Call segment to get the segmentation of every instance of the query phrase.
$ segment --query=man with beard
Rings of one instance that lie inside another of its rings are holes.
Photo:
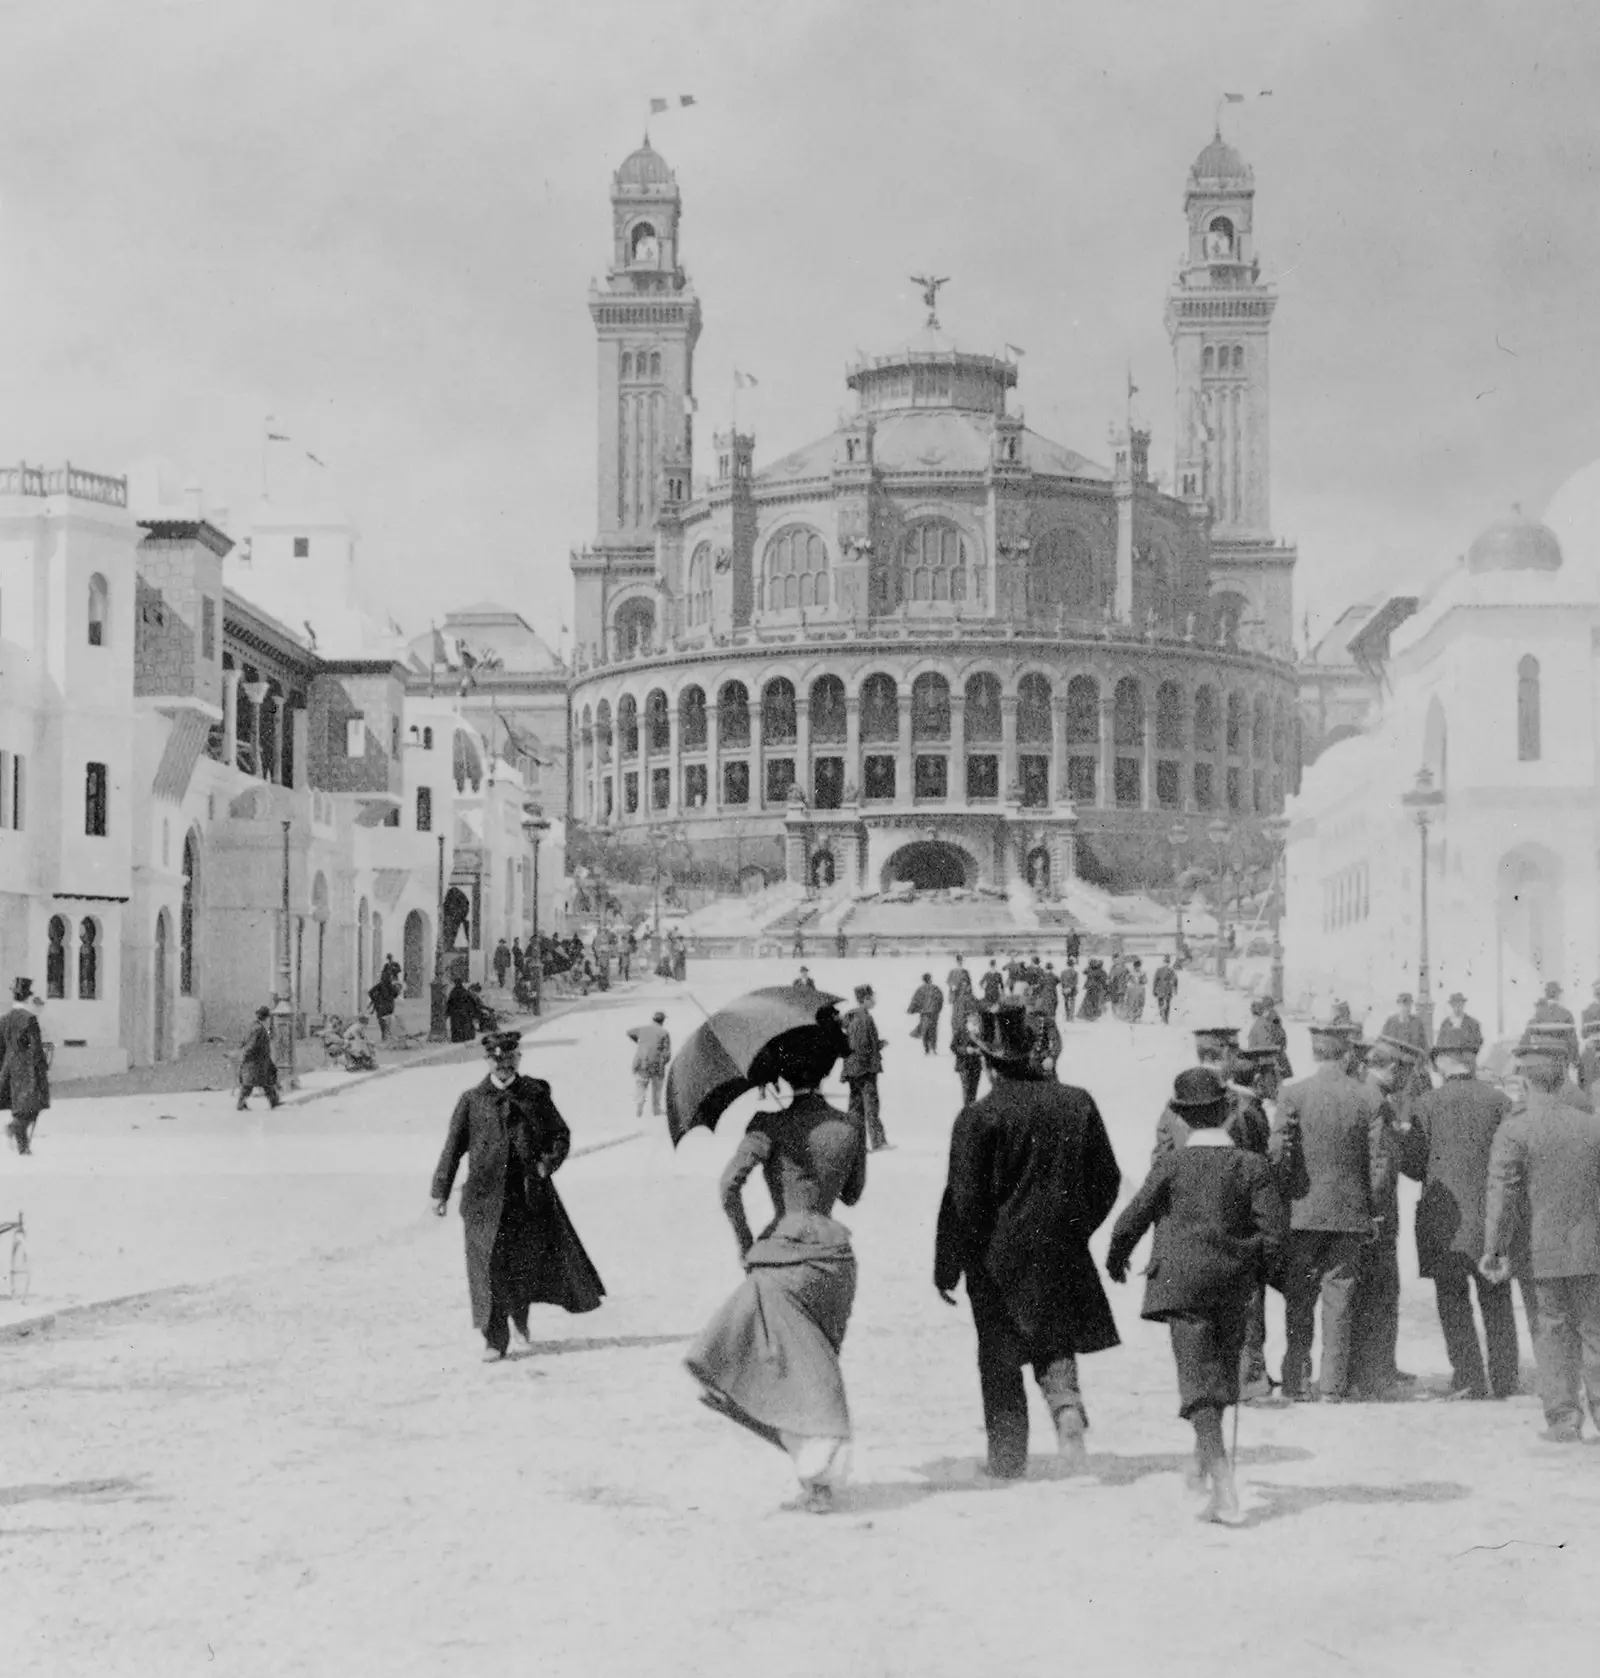
[[[574,1314],[597,1309],[605,1290],[561,1204],[551,1179],[569,1153],[570,1133],[554,1103],[548,1083],[519,1075],[520,1032],[487,1033],[482,1043],[493,1064],[488,1076],[458,1099],[432,1183],[433,1210],[442,1218],[462,1159],[468,1160],[468,1176],[460,1198],[473,1322],[486,1341],[485,1362],[505,1358],[511,1325],[523,1345],[529,1347],[528,1312],[531,1302],[552,1303]]]
[[[1121,1176],[1098,1108],[1087,1091],[1041,1078],[1030,1066],[1032,1041],[1024,1008],[1008,1001],[982,1015],[979,1045],[996,1081],[990,1094],[962,1111],[952,1131],[948,1179],[938,1216],[934,1284],[945,1304],[957,1304],[952,1291],[964,1276],[978,1338],[978,1365],[988,1443],[987,1473],[998,1479],[1018,1479],[1026,1473],[1028,1450],[1027,1399],[1020,1370],[1029,1364],[1054,1417],[1059,1451],[1069,1474],[1086,1471],[1085,1416],[1076,1358],[1119,1344],[1110,1307],[1089,1252],[1088,1240],[1115,1206]]]

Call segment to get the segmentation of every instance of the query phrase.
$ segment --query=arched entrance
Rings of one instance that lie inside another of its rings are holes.
[[[941,841],[926,840],[910,843],[896,851],[885,866],[882,884],[886,887],[897,882],[908,882],[920,890],[948,889],[968,885],[977,871],[969,856],[958,846]]]
[[[812,856],[810,870],[811,885],[820,889],[830,887],[835,883],[836,871],[835,858],[830,850],[820,850]]]
[[[1564,977],[1564,952],[1561,866],[1559,858],[1542,847],[1525,844],[1503,855],[1498,866],[1497,917],[1499,1032],[1519,1031],[1530,1017],[1547,981]]]
[[[1050,859],[1048,851],[1044,846],[1037,846],[1028,852],[1026,859],[1026,874],[1029,885],[1037,893],[1048,892],[1050,885]]]
[[[428,925],[426,917],[419,911],[413,910],[406,917],[403,932],[403,967],[404,995],[409,998],[417,998],[423,995],[427,975]]]
[[[164,908],[158,915],[155,928],[152,1006],[153,1023],[152,1040],[152,1056],[159,1063],[169,1058],[170,1005],[169,1000],[169,955],[171,940],[171,928],[169,914]]]

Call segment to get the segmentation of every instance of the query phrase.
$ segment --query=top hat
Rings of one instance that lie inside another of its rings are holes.
[[[33,986],[31,978],[24,976],[18,976],[13,979],[12,990],[13,999],[17,1001],[25,1001],[32,995]]]
[[[1450,1006],[1454,1006],[1458,1004],[1464,1006],[1467,999],[1464,994],[1458,991],[1453,993],[1448,997],[1447,1001]]]
[[[1179,1114],[1213,1110],[1225,1104],[1227,1097],[1226,1085],[1210,1068],[1200,1067],[1182,1071],[1175,1080],[1173,1094],[1168,1104]]]
[[[652,1015],[653,1023],[660,1025],[665,1023],[666,1017],[665,1013],[658,1011]]]
[[[1025,1065],[1032,1059],[1033,1043],[1026,1010],[1021,1002],[1008,1000],[979,1012],[976,1046],[986,1059],[1002,1064]]]
[[[486,1053],[492,1057],[517,1050],[520,1046],[521,1032],[516,1030],[498,1030],[484,1033],[480,1041]]]

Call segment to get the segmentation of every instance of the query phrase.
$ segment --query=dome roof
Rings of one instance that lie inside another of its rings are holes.
[[[619,186],[663,186],[673,184],[674,177],[666,162],[651,146],[647,136],[643,144],[625,159],[615,175]]]
[[[1236,150],[1217,133],[1197,157],[1191,171],[1191,178],[1195,180],[1217,180],[1230,182],[1249,183],[1253,181],[1253,172]]]
[[[1555,534],[1544,525],[1518,514],[1491,524],[1472,543],[1466,556],[1466,567],[1469,573],[1478,574],[1495,571],[1557,571],[1562,565],[1561,546]]]

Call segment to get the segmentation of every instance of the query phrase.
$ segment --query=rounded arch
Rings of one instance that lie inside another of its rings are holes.
[[[50,917],[47,926],[46,999],[64,999],[67,994],[67,947],[69,936],[69,926],[65,917],[58,914]]]
[[[458,887],[452,885],[446,892],[442,904],[442,923],[443,945],[447,953],[453,949],[463,929],[470,922],[471,904],[465,893]]]
[[[623,694],[618,698],[617,715],[618,750],[621,758],[637,757],[639,746],[638,702],[632,694]]]
[[[651,755],[663,754],[669,750],[671,730],[670,719],[670,709],[665,691],[659,687],[649,690],[645,703],[646,738]]]
[[[796,694],[795,684],[786,676],[774,676],[767,681],[762,691],[762,741],[764,746],[795,743],[797,737]]]
[[[992,743],[1002,739],[1002,690],[999,676],[990,670],[978,670],[968,676],[964,688],[965,737],[968,743]]]
[[[201,880],[201,836],[197,826],[192,826],[184,837],[181,859],[181,883],[179,942],[179,991],[182,996],[195,996],[198,990],[198,968],[196,956],[197,935],[199,927]]]
[[[1219,214],[1210,219],[1207,229],[1207,255],[1213,257],[1231,257],[1234,252],[1236,234],[1233,221],[1227,216]]]
[[[826,608],[829,603],[829,560],[826,545],[820,533],[810,525],[790,524],[775,532],[766,543],[757,588],[757,610],[772,612]]]
[[[892,572],[894,597],[887,605],[963,603],[974,597],[973,584],[977,567],[976,541],[947,517],[920,517],[906,527],[900,542],[897,568]]]
[[[630,261],[648,260],[654,255],[654,251],[646,251],[641,256],[641,247],[647,241],[655,241],[658,236],[654,225],[649,219],[640,219],[632,225],[628,235]]]
[[[87,588],[87,643],[93,646],[103,646],[108,644],[109,630],[109,595],[107,579],[103,574],[96,572],[89,577]]]
[[[101,925],[94,916],[85,916],[79,921],[77,952],[77,998],[81,1001],[97,1000],[99,996],[100,977]]]
[[[811,734],[814,742],[838,743],[847,740],[847,713],[846,690],[843,680],[837,674],[827,673],[816,677],[809,689]]]
[[[1435,789],[1442,793],[1448,791],[1448,738],[1447,717],[1440,698],[1435,695],[1430,698],[1425,717],[1422,750],[1422,762],[1432,774]]]
[[[897,741],[899,737],[899,695],[897,679],[885,672],[873,672],[862,681],[860,692],[860,731],[863,742],[883,743]]]
[[[1182,694],[1177,683],[1169,680],[1158,685],[1156,700],[1156,743],[1158,750],[1180,750],[1183,745]]]
[[[678,696],[679,728],[680,744],[683,750],[700,750],[706,746],[708,733],[706,696],[703,687],[694,682],[682,688]]]
[[[1208,685],[1203,685],[1196,690],[1194,698],[1194,718],[1193,727],[1195,748],[1198,752],[1213,753],[1217,751],[1219,742],[1219,702],[1217,690]]]
[[[654,601],[646,597],[636,595],[620,602],[615,609],[613,617],[613,634],[616,656],[622,658],[648,655],[655,647],[656,617]]]
[[[1026,672],[1018,681],[1017,738],[1019,744],[1048,745],[1052,740],[1052,686],[1047,677],[1038,672]]]
[[[1081,745],[1098,745],[1100,730],[1100,693],[1098,681],[1091,676],[1080,674],[1069,679],[1067,690],[1066,723],[1068,744]]]
[[[710,541],[702,541],[692,551],[688,565],[685,593],[686,622],[688,628],[700,628],[710,624],[712,616],[712,552]]]
[[[912,686],[912,737],[914,741],[948,741],[951,736],[951,711],[949,682],[943,674],[935,671],[927,671],[915,677]]]
[[[718,731],[720,747],[748,746],[750,742],[749,691],[745,683],[737,678],[724,681],[718,691]]]
[[[976,858],[961,845],[945,840],[915,840],[897,848],[886,860],[881,871],[881,888],[886,889],[897,883],[910,883],[919,890],[934,890],[976,886],[982,876]]]

